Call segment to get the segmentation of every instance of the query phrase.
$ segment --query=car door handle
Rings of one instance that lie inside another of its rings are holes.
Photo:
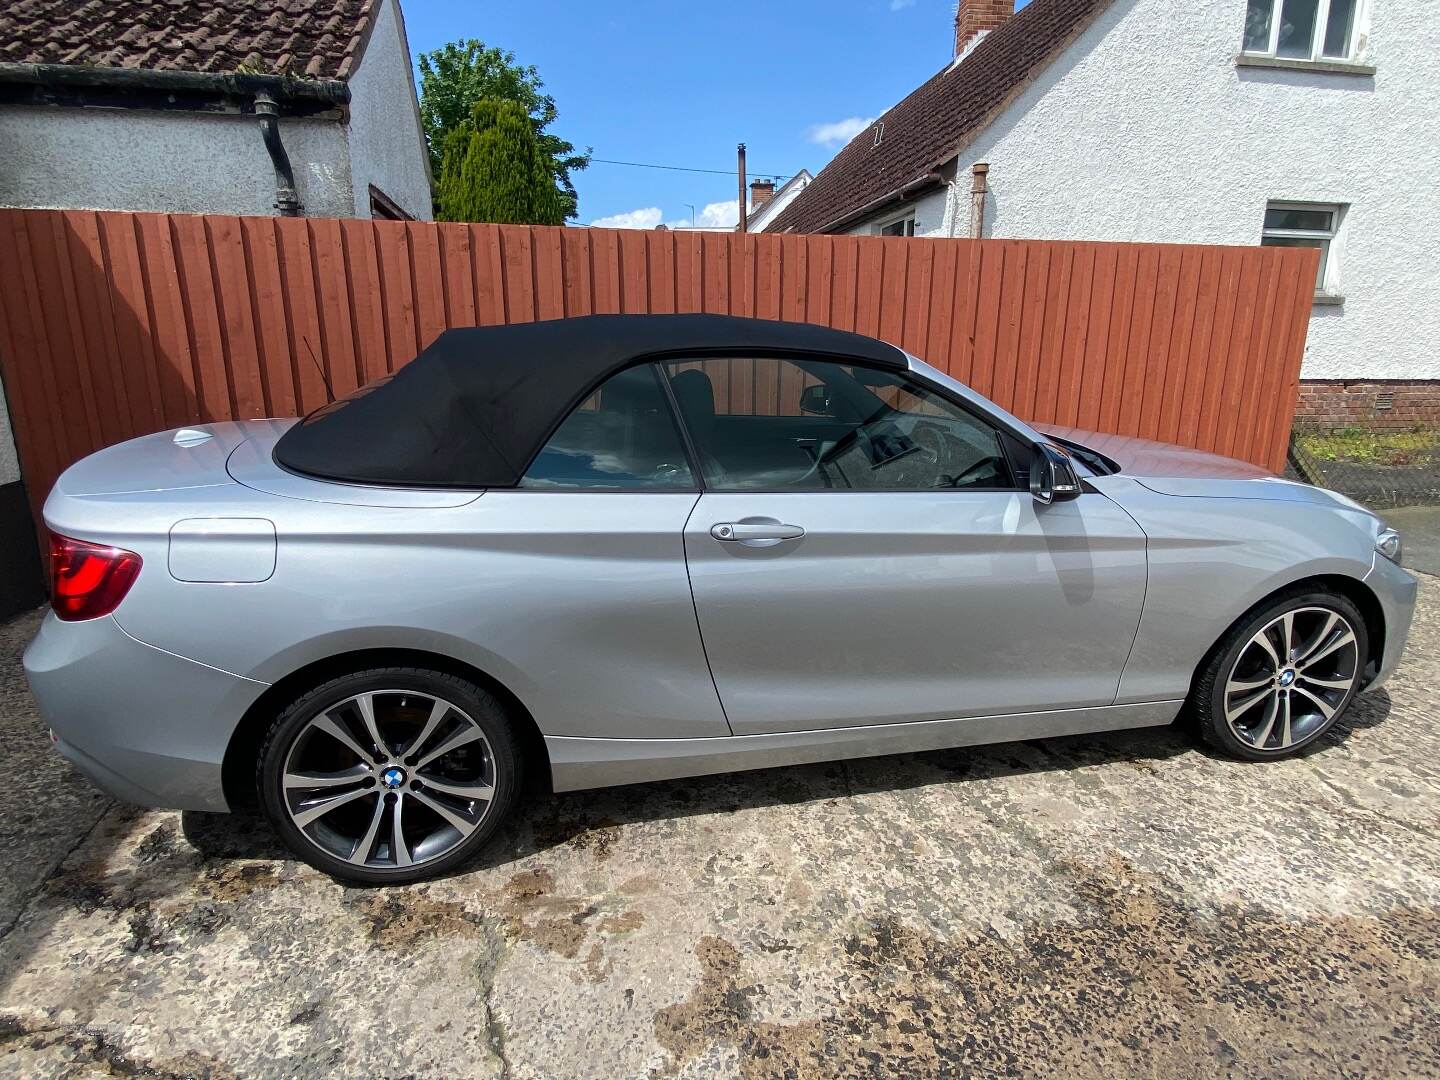
[[[725,542],[776,541],[797,539],[805,536],[805,531],[802,527],[779,523],[722,522],[713,525],[710,532],[714,539]]]

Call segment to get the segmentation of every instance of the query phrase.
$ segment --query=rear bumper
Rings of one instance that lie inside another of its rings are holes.
[[[1371,570],[1364,579],[1380,601],[1385,623],[1385,641],[1376,676],[1366,685],[1365,690],[1377,688],[1385,682],[1398,666],[1407,641],[1416,602],[1418,587],[1417,579],[1387,558],[1377,553]]]
[[[210,811],[228,810],[221,778],[223,755],[241,716],[265,688],[264,684],[200,664],[142,643],[126,634],[111,617],[81,622],[63,622],[48,614],[24,658],[24,668],[41,712],[55,736],[57,750],[100,787],[126,802],[147,806]]]

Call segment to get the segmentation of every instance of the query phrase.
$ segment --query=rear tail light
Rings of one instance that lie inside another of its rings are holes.
[[[52,534],[50,552],[52,607],[59,618],[66,621],[87,620],[107,615],[114,611],[132,586],[141,568],[141,556],[131,551]]]

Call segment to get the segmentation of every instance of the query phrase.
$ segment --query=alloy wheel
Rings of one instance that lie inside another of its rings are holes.
[[[1225,720],[1233,734],[1245,745],[1260,751],[1284,751],[1312,739],[1332,721],[1354,688],[1360,671],[1359,643],[1353,626],[1343,615],[1326,607],[1308,606],[1287,611],[1263,625],[1240,650],[1224,687]]]
[[[405,870],[444,857],[471,836],[491,811],[497,782],[495,753],[479,724],[451,701],[423,692],[395,689],[358,693],[320,711],[302,728],[286,754],[281,782],[282,805],[294,825],[307,840],[332,857],[367,870]]]

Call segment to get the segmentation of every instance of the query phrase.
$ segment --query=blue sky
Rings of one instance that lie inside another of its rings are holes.
[[[469,36],[512,50],[520,62],[535,65],[557,102],[561,118],[552,130],[601,158],[729,171],[721,176],[594,163],[576,177],[581,221],[651,227],[660,221],[689,221],[693,203],[699,223],[734,224],[735,144],[746,142],[751,177],[794,173],[803,167],[817,173],[862,122],[881,113],[950,60],[954,0],[771,0],[767,3],[660,2],[652,0],[589,4],[529,0],[477,3],[470,0],[402,0],[411,48],[417,53]]]

